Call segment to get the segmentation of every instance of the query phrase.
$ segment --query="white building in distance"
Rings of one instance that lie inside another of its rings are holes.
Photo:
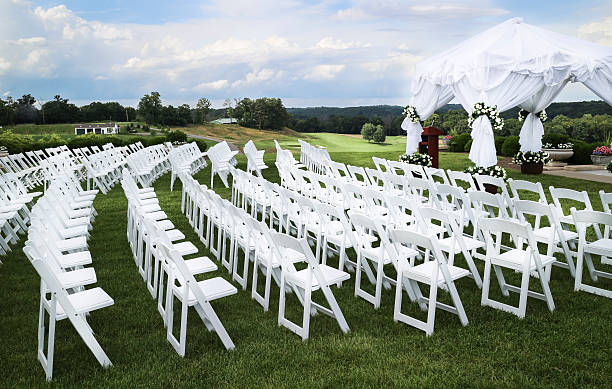
[[[92,133],[97,134],[118,134],[120,127],[117,123],[84,123],[75,125],[75,135],[83,135]]]

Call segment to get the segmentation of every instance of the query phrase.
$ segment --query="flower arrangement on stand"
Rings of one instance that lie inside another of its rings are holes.
[[[448,145],[452,139],[454,137],[451,135],[445,135],[442,140],[443,140],[443,144]]]
[[[507,178],[507,173],[505,169],[500,166],[495,165],[488,167],[471,166],[465,169],[464,172],[473,175],[489,175],[489,176],[501,178],[505,181]],[[498,186],[487,184],[485,184],[484,191],[495,194],[498,190]]]
[[[518,118],[519,122],[523,122],[526,118],[530,112],[526,110],[522,109],[520,109],[518,114]],[[536,113],[536,116],[538,116],[542,122],[546,121],[548,117],[546,112],[547,111],[543,110],[541,111]]]
[[[546,152],[541,151],[535,152],[530,151],[524,152],[519,151],[513,158],[512,162],[516,164],[521,166],[521,172],[524,174],[541,174],[543,170],[543,165],[551,161],[549,154]]]
[[[473,123],[479,116],[487,116],[490,121],[494,131],[500,131],[503,129],[504,123],[503,119],[499,115],[500,113],[496,106],[489,106],[482,102],[475,103],[472,112],[468,116],[468,124],[471,128]]]
[[[567,164],[564,161],[572,157],[574,153],[573,146],[574,148],[574,144],[570,142],[565,143],[544,143],[542,147],[544,151],[548,153],[551,161],[550,166],[564,166]]]
[[[612,161],[612,148],[605,146],[599,146],[593,150],[591,157],[593,164],[598,165],[602,165],[607,166],[608,163]]]
[[[410,120],[414,123],[418,123],[421,121],[419,116],[416,110],[416,108],[410,105],[408,105],[404,108],[403,113],[405,116],[410,118]]]
[[[399,161],[411,164],[419,165],[428,167],[432,167],[432,157],[427,154],[414,153],[412,154],[404,154],[399,156]]]

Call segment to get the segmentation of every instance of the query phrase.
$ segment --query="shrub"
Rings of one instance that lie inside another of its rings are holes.
[[[566,134],[552,133],[547,133],[543,135],[542,140],[542,144],[546,144],[549,143],[554,146],[560,144],[568,143],[569,141],[569,136],[565,135]]]
[[[142,137],[142,142],[146,147],[159,144],[166,142],[166,137],[162,136],[150,136],[146,137]]]
[[[374,124],[370,123],[366,123],[362,126],[361,130],[361,134],[363,139],[369,142],[370,141],[372,140],[374,132],[376,131],[376,127]]]
[[[10,154],[16,154],[32,150],[34,145],[33,139],[31,136],[15,134],[10,131],[6,131],[0,135],[0,146],[4,146]]]
[[[35,146],[34,144],[34,149],[44,149],[52,147],[56,147],[67,144],[67,140],[56,134],[49,134],[42,137],[37,140]]]
[[[115,147],[119,147],[124,145],[126,144],[122,137],[121,138],[117,136],[108,136],[104,137],[104,143],[102,144],[112,143]]]
[[[519,136],[508,136],[504,141],[501,150],[501,155],[503,156],[512,157],[516,154],[517,154],[520,148],[519,140]]]
[[[199,148],[201,152],[205,152],[206,151],[208,146],[207,145],[204,140],[200,139],[193,139]]]
[[[384,127],[381,125],[377,125],[375,131],[372,136],[372,140],[376,143],[383,143],[386,139],[386,133]]]
[[[501,155],[501,151],[503,146],[503,144],[506,139],[506,137],[502,136],[498,136],[494,138],[495,146],[497,155]]]
[[[567,163],[572,164],[580,164],[578,165],[592,164],[591,156],[592,152],[599,144],[595,143],[591,144],[580,140],[573,140],[574,145],[573,149],[574,153],[572,157],[567,160]]]
[[[464,149],[463,151],[468,152],[472,149],[471,148],[473,140],[471,139],[465,144]]]
[[[173,131],[171,131],[166,134],[166,141],[173,143],[183,143],[187,141],[187,136],[184,132],[177,130]]]
[[[463,133],[452,138],[449,145],[449,151],[454,152],[463,152],[466,144],[471,138],[470,134],[468,133]]]

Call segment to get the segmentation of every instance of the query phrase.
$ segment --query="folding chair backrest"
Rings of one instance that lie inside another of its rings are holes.
[[[507,180],[512,194],[512,199],[518,199],[527,200],[530,198],[525,198],[526,196],[521,197],[521,191],[529,192],[533,196],[534,194],[537,195],[538,201],[542,202],[543,204],[547,204],[547,200],[541,182],[533,182],[522,180],[514,180],[511,178]]]
[[[447,172],[448,177],[451,184],[452,185],[457,187],[461,187],[465,189],[477,190],[474,180],[473,176],[468,173],[448,169]],[[467,188],[464,188],[465,183],[467,184]],[[463,183],[464,185],[460,185]]]
[[[347,168],[350,175],[352,179],[352,181],[357,182],[363,183],[365,185],[371,185],[371,183],[364,168],[360,166],[347,165]]]
[[[375,165],[376,169],[380,172],[390,172],[390,168],[387,162],[387,160],[377,157],[372,157],[373,162]]]
[[[570,189],[562,188],[556,188],[550,185],[549,190],[554,204],[559,212],[560,216],[568,216],[569,212],[566,214],[563,210],[563,205],[565,204],[567,208],[573,207],[576,208],[576,205],[580,204],[586,210],[593,210],[587,191],[578,191]]]
[[[599,194],[604,212],[607,213],[611,213],[610,203],[611,205],[612,203],[612,193],[607,193],[600,189]]]
[[[436,183],[440,181],[440,179],[442,184],[449,184],[449,180],[444,170],[443,169],[424,166],[423,169],[427,177],[432,183]]]

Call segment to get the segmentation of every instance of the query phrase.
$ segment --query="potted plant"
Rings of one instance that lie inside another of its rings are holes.
[[[500,166],[491,166],[486,168],[477,166],[470,166],[464,170],[464,172],[473,175],[489,175],[495,177],[501,178],[505,181],[507,178],[507,173],[505,169]],[[497,186],[489,184],[485,184],[485,191],[489,193],[496,194],[498,190]]]
[[[548,153],[543,151],[535,152],[527,151],[529,152],[523,152],[519,151],[513,158],[513,163],[521,166],[521,173],[526,174],[541,174],[543,170],[543,165],[549,162],[550,158]]]
[[[427,154],[422,154],[417,152],[412,154],[403,154],[399,156],[399,161],[404,162],[410,164],[419,165],[427,167],[432,167],[432,157]],[[416,178],[421,178],[420,174],[412,172]]]
[[[555,163],[553,165],[562,166],[567,164],[564,161],[572,157],[574,153],[573,149],[574,145],[571,141],[566,143],[545,143],[542,150],[548,154],[551,161]]]
[[[600,146],[592,151],[591,159],[594,165],[602,165],[606,166],[610,162],[612,161],[612,148],[605,146]]]

